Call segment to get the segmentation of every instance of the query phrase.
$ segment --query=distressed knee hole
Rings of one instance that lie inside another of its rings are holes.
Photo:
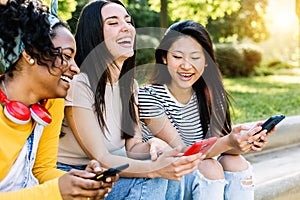
[[[243,180],[241,180],[242,185],[246,185],[244,186],[248,185],[252,185],[253,183],[252,176],[250,176],[250,177]]]
[[[245,186],[248,186],[253,184],[253,180],[251,175],[250,177],[243,180],[241,180],[241,184]]]

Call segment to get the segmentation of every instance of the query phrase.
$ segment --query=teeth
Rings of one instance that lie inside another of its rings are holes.
[[[188,77],[193,75],[192,74],[180,73],[181,77],[182,76]]]
[[[117,41],[119,43],[131,43],[132,39],[131,41],[131,38],[123,38]]]
[[[61,76],[61,79],[69,83],[71,82],[71,79],[69,77],[65,76]]]

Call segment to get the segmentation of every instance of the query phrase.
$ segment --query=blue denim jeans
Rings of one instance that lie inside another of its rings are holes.
[[[181,180],[180,181],[176,181],[168,180],[168,184],[167,193],[166,199],[188,200],[193,200],[191,199],[197,200],[201,200],[200,196],[203,192],[200,187],[200,174],[198,170],[195,170],[193,173],[183,176]]]
[[[111,191],[105,199],[106,200],[162,200],[160,199],[178,200],[177,196],[170,198],[164,198],[167,196],[166,192],[167,190],[168,180],[160,178],[120,178],[114,185]],[[60,163],[57,163],[57,168],[66,171],[70,171],[72,168],[84,170],[86,166],[73,166]]]
[[[227,182],[227,183],[225,187],[224,199],[227,200],[239,200],[242,196],[244,200],[254,200],[254,189],[255,187],[253,183],[254,182],[253,173],[253,169],[252,165],[248,162],[248,169],[247,169],[243,171],[236,172],[224,171],[225,178]],[[250,183],[245,183],[248,178],[251,178]]]
[[[61,163],[58,163],[56,164],[58,169],[69,172],[71,169],[85,170],[86,166],[87,165],[79,165],[77,166],[73,165],[69,165]]]
[[[210,180],[206,178],[197,170],[190,174],[184,176],[180,182],[172,181],[168,181],[167,196],[172,199],[178,198],[176,199],[181,200],[215,200],[241,200],[241,196],[243,200],[254,200],[254,184],[243,184],[243,181],[250,177],[253,179],[253,171],[252,167],[249,162],[248,169],[243,171],[235,172],[224,171],[225,179],[215,180]]]
[[[167,181],[166,179],[156,178],[121,178],[114,185],[112,190],[105,199],[106,200],[117,200],[115,199],[122,200],[157,200],[164,199],[164,198],[166,194],[167,186]]]

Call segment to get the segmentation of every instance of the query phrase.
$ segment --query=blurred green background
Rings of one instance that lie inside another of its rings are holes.
[[[235,100],[233,104],[233,123],[240,123],[266,119],[271,115],[277,114],[294,115],[300,114],[300,69],[299,65],[300,55],[299,25],[300,21],[300,0],[191,0],[123,0],[134,20],[137,30],[150,27],[165,28],[175,22],[189,19],[196,21],[204,25],[212,36],[217,59],[224,78],[224,83],[226,88]],[[137,32],[137,80],[142,84],[151,70],[151,65],[154,61],[154,50],[162,36],[153,32],[141,33]],[[69,24],[73,33],[76,29],[76,24],[83,6],[87,4],[89,0],[59,0],[59,16]],[[0,66],[1,74],[4,67]],[[50,0],[44,2],[49,4]]]

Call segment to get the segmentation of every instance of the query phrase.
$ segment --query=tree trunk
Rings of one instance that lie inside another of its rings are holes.
[[[160,23],[162,28],[167,28],[168,26],[168,12],[167,8],[168,0],[161,0],[161,8],[160,19]]]

